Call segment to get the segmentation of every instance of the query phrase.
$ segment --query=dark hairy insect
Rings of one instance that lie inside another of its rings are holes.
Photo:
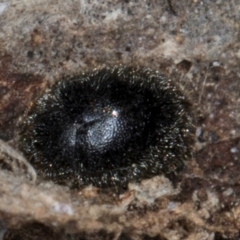
[[[96,69],[89,73],[72,78],[59,81],[52,88],[50,92],[44,94],[37,102],[28,113],[23,140],[23,149],[33,165],[44,178],[51,179],[58,183],[68,183],[72,187],[79,187],[91,184],[98,187],[111,187],[116,186],[125,188],[129,182],[137,182],[163,173],[167,174],[181,170],[184,165],[184,161],[190,157],[192,141],[192,121],[190,111],[190,105],[186,98],[176,86],[158,72],[147,69],[120,66],[119,67]]]

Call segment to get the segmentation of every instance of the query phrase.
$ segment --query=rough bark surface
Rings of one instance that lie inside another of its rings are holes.
[[[240,219],[240,76],[240,32],[239,28],[240,4],[237,0],[227,1],[222,0],[164,1],[142,1],[120,0],[116,1],[70,0],[66,1],[54,0],[0,0],[0,183],[0,239],[8,240],[21,239],[138,239],[206,239],[210,240],[239,239]],[[35,171],[17,148],[21,131],[19,124],[24,117],[25,110],[31,106],[46,88],[65,75],[73,75],[101,66],[118,64],[149,67],[160,71],[180,84],[194,106],[196,121],[196,135],[195,150],[184,171],[171,179],[161,176],[146,180],[139,184],[130,184],[127,191],[119,195],[110,191],[105,191],[91,187],[76,191],[37,179]]]

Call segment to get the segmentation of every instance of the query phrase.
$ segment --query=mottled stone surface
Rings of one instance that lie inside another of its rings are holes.
[[[50,182],[34,181],[34,174],[23,158],[10,148],[6,150],[6,144],[0,142],[0,162],[2,170],[0,172],[0,238],[5,234],[4,239],[154,239],[207,239],[212,240],[239,239],[240,220],[240,181],[239,177],[240,159],[240,70],[240,36],[239,32],[240,6],[238,1],[211,0],[175,1],[136,1],[126,0],[112,1],[70,0],[65,2],[58,0],[12,0],[6,1],[0,0],[0,138],[16,149],[21,132],[19,127],[25,112],[45,89],[49,87],[59,78],[66,75],[74,75],[80,72],[89,70],[97,66],[122,64],[149,67],[160,71],[181,85],[194,106],[196,121],[196,139],[195,150],[184,171],[170,180],[162,176],[145,181],[139,185],[130,183],[128,191],[119,195],[89,187],[81,191],[70,191],[67,187],[57,186]]]

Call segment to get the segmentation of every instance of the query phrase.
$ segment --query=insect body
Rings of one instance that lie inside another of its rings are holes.
[[[57,183],[69,182],[72,187],[78,187],[90,184],[100,187],[106,187],[119,186],[125,188],[129,182],[137,182],[143,179],[150,178],[158,174],[174,172],[182,169],[185,160],[190,157],[191,149],[191,133],[192,129],[189,103],[183,95],[172,82],[157,72],[147,69],[141,69],[129,67],[116,67],[93,70],[93,72],[58,82],[50,92],[41,97],[28,114],[27,130],[24,134],[24,150],[30,157],[33,164],[43,177],[52,179]]]

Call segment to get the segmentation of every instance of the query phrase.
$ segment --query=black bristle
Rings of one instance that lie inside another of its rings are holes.
[[[128,67],[115,67],[95,70],[88,74],[84,74],[70,79],[62,80],[55,85],[50,92],[41,97],[28,114],[27,130],[24,134],[24,149],[35,167],[45,178],[49,178],[59,183],[68,182],[74,187],[79,187],[91,184],[98,187],[111,187],[115,186],[126,188],[128,182],[135,182],[161,174],[165,174],[180,171],[191,154],[192,136],[192,127],[190,109],[190,105],[180,90],[169,80],[157,72],[151,70]]]

